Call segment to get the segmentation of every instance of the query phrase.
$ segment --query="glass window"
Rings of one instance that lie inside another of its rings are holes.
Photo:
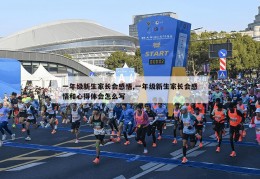
[[[57,64],[49,64],[49,72],[51,73],[52,72],[56,72],[57,74],[58,71]]]
[[[31,62],[23,62],[22,64],[25,66],[31,66]]]
[[[30,65],[31,66],[27,66],[23,65],[23,66],[28,72],[32,74],[32,66]]]
[[[39,63],[37,63],[33,62],[32,65],[32,73],[33,73],[38,69],[39,65]]]
[[[100,46],[115,46],[119,45],[128,46],[134,46],[136,45],[132,42],[128,40],[119,40],[111,39],[108,39],[104,40],[95,40],[89,41],[75,42],[64,44],[55,45],[39,48],[32,49],[32,50],[37,51],[52,51],[64,49],[69,49],[83,47]]]
[[[67,70],[65,66],[59,65],[58,68],[58,73],[67,73]]]
[[[73,70],[71,68],[67,68],[67,72],[69,76],[73,76]]]

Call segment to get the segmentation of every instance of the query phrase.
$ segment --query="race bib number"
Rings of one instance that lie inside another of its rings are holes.
[[[105,130],[103,129],[94,129],[94,135],[105,135]]]
[[[230,118],[231,121],[236,122],[237,120],[237,118]]]

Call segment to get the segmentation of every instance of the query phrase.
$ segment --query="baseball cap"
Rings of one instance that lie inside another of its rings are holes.
[[[181,110],[187,110],[187,106],[182,106]]]
[[[100,108],[98,106],[94,106],[93,109],[93,110],[98,111],[100,111]]]

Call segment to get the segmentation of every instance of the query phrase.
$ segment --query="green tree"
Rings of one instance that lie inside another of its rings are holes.
[[[188,66],[188,70],[192,72],[194,75],[199,73],[199,71],[202,71],[202,65],[206,62],[210,62],[211,70],[215,71],[219,70],[219,59],[208,59],[208,52],[209,44],[214,43],[226,43],[226,39],[232,39],[231,41],[233,45],[233,59],[227,59],[227,69],[231,77],[234,77],[240,72],[246,73],[248,71],[256,70],[260,68],[260,43],[255,41],[249,36],[243,36],[239,33],[228,34],[225,32],[219,32],[221,33],[214,32],[210,33],[208,32],[204,32],[199,35],[197,34],[191,34],[191,42],[189,48]]]
[[[125,52],[118,51],[113,53],[112,53],[110,57],[109,56],[107,60],[105,60],[105,65],[108,69],[115,70],[117,68],[122,68],[125,63],[127,63],[127,64],[132,61],[133,57],[130,57],[132,56],[126,54]]]
[[[110,57],[105,61],[105,66],[109,69],[114,70],[117,68],[122,68],[125,63],[127,63],[127,64],[130,68],[134,68],[136,73],[143,75],[142,59],[141,58],[140,49],[137,49],[134,56],[133,55],[129,55],[124,52],[119,51],[112,53]]]

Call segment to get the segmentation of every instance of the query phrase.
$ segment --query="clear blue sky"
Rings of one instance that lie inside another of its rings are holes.
[[[204,30],[228,31],[235,30],[244,30],[249,23],[253,22],[258,11],[258,6],[260,6],[260,0],[2,0],[0,3],[0,36],[6,36],[18,31],[40,24],[57,20],[66,19],[85,19],[95,21],[104,26],[123,33],[128,34],[128,25],[132,23],[132,15],[170,11],[177,13],[180,20],[186,21],[191,23],[193,28],[204,27]]]

